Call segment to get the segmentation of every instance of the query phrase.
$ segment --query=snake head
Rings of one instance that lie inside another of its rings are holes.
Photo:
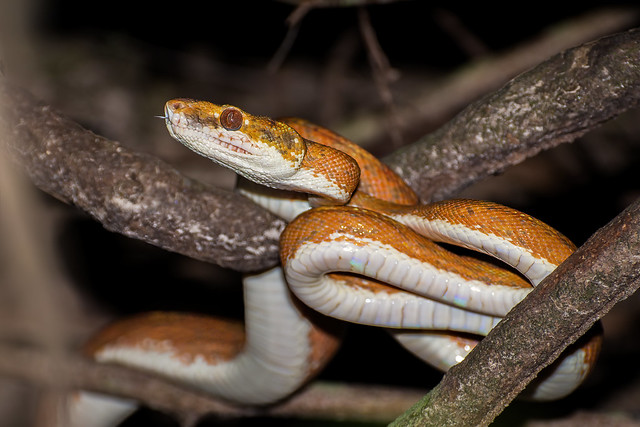
[[[252,182],[277,189],[305,192],[311,195],[310,202],[315,205],[347,203],[359,182],[360,170],[356,161],[348,155],[336,149],[304,139],[295,129],[284,123],[265,117],[252,115],[234,106],[213,104],[208,102],[188,99],[175,99],[166,102],[164,119],[171,136],[195,152],[221,165],[229,168]]]
[[[171,136],[193,151],[221,165],[229,168],[248,179],[257,183],[275,188],[286,188],[286,183],[298,170],[306,152],[306,146],[302,137],[292,128],[285,124],[266,117],[254,116],[236,107],[228,105],[219,105],[208,102],[183,98],[168,101],[165,106],[165,122]]]

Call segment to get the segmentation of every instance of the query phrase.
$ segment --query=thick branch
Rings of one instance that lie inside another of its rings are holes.
[[[603,122],[640,103],[640,30],[631,30],[571,49],[555,56],[531,70],[515,78],[500,90],[472,104],[436,132],[426,136],[416,143],[389,156],[386,160],[418,193],[424,201],[443,199],[451,196],[472,183],[520,162],[544,149],[573,140]]]
[[[488,425],[542,369],[554,361],[563,350],[581,336],[618,302],[628,297],[640,287],[640,198],[594,235],[577,251],[538,286],[527,298],[514,308],[466,358],[447,373],[439,385],[397,421],[395,425]]]
[[[278,259],[278,237],[285,223],[244,198],[224,190],[206,187],[185,177],[170,166],[154,157],[129,150],[121,145],[84,129],[74,122],[37,103],[25,92],[0,83],[0,95],[6,104],[0,120],[4,120],[8,133],[4,136],[7,145],[35,184],[44,191],[68,203],[72,203],[87,212],[110,230],[198,259],[243,271],[255,270],[275,265]]]

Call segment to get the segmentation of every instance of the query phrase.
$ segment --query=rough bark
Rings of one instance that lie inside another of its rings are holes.
[[[439,385],[395,422],[395,426],[475,426],[488,425],[526,386],[545,367],[552,363],[564,349],[588,331],[591,326],[618,302],[628,297],[640,287],[640,200],[638,200],[601,229],[549,276],[524,300],[514,308],[464,360],[446,373]]]
[[[443,127],[413,144],[397,151],[387,158],[386,162],[416,190],[423,202],[445,199],[483,178],[499,172],[512,165],[517,164],[541,151],[565,142],[570,142],[602,123],[631,108],[637,106],[640,100],[640,30],[631,30],[591,42],[559,54],[515,78],[499,90],[470,105]]]

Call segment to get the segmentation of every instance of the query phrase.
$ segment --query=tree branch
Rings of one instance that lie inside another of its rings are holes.
[[[602,123],[639,104],[640,100],[640,30],[631,30],[571,49],[555,56],[531,70],[515,78],[501,89],[472,104],[437,131],[424,137],[417,142],[392,154],[385,161],[417,191],[423,202],[448,198],[474,182],[519,163],[543,150],[575,139]]]
[[[251,271],[273,266],[278,262],[278,239],[285,223],[239,195],[220,189],[207,187],[182,175],[172,167],[152,156],[132,151],[121,145],[84,129],[71,120],[53,111],[50,107],[40,104],[25,92],[0,81],[0,98],[5,103],[1,117],[9,131],[5,136],[7,145],[28,174],[35,185],[44,191],[65,202],[74,204],[102,223],[106,229],[153,244],[162,248],[240,271]]]
[[[628,297],[640,287],[640,198],[593,236],[513,309],[464,360],[446,373],[439,385],[395,422],[396,426],[488,425],[526,386],[545,367],[552,363],[564,349],[588,331],[591,326],[617,303]]]

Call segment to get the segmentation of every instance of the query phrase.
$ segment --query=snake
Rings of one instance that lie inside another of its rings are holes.
[[[285,399],[318,374],[340,346],[342,324],[349,322],[386,328],[398,342],[422,360],[444,371],[462,360],[503,317],[576,249],[570,240],[548,225],[520,211],[488,201],[455,199],[420,205],[417,195],[396,173],[358,145],[328,129],[299,118],[274,119],[250,114],[235,106],[181,98],[167,101],[163,117],[170,135],[191,150],[239,174],[239,192],[290,222],[280,237],[282,266],[244,278],[245,323],[187,313],[153,312],[122,319],[104,328],[86,345],[85,354],[101,362],[120,364],[155,373],[240,405],[266,405]],[[524,391],[531,399],[544,401],[562,398],[577,389],[594,367],[603,337],[597,327],[567,351]]]

